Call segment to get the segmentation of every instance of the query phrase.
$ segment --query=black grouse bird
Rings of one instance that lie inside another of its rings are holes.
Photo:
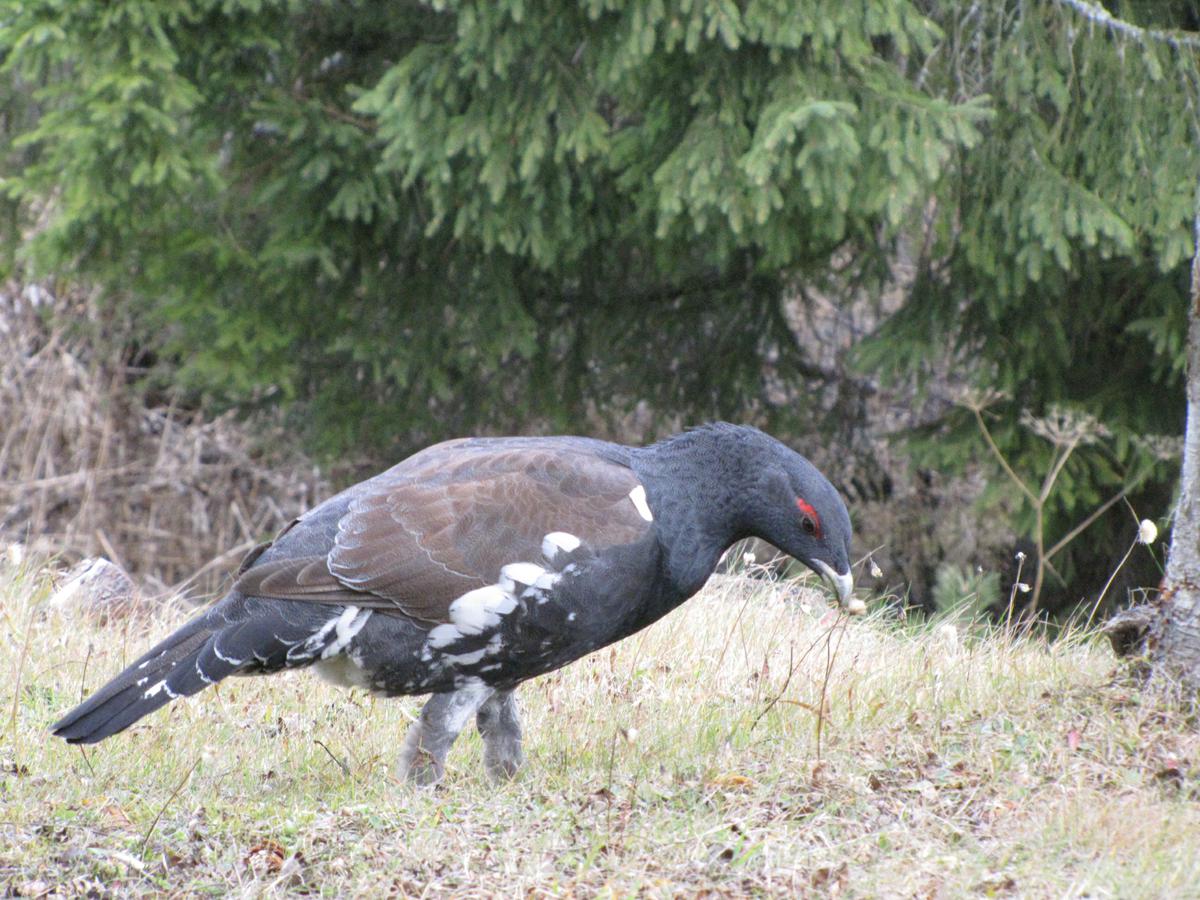
[[[154,647],[52,727],[71,743],[93,743],[113,735],[175,698],[190,695],[230,675],[260,674],[313,665],[329,680],[387,695],[433,694],[407,736],[400,760],[404,776],[425,783],[440,779],[449,747],[473,714],[484,739],[486,768],[493,777],[512,776],[521,762],[521,730],[512,690],[521,682],[569,663],[653,623],[702,588],[727,546],[750,535],[765,539],[832,581],[843,604],[851,597],[850,520],[839,494],[812,463],[757,429],[718,423],[680,434],[648,447],[634,448],[582,437],[470,438],[435,445],[316,506],[246,558],[228,595]]]

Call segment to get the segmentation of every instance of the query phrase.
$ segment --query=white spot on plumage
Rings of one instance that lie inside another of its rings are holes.
[[[469,653],[457,654],[449,654],[444,657],[449,662],[460,665],[470,665],[479,662],[487,652],[487,648],[485,647]]]
[[[371,610],[361,610],[355,606],[348,606],[332,623],[335,630],[335,639],[321,652],[321,659],[328,659],[342,652],[350,643],[371,616]]]
[[[568,554],[574,552],[581,544],[580,538],[566,532],[550,532],[543,538],[542,547],[542,552],[546,559],[552,561],[560,553]]]
[[[197,658],[194,665],[195,670],[198,676],[207,684],[214,684],[215,680],[208,676],[201,668],[199,659]]]
[[[164,679],[158,682],[150,688],[145,691],[143,695],[143,699],[151,699],[161,692],[165,691],[169,698],[174,699],[180,696],[171,690]]]
[[[337,626],[340,616],[335,616],[323,624],[321,628],[304,641],[303,650],[307,650],[314,651],[323,644],[329,633]],[[356,607],[347,607],[356,611]],[[284,644],[289,642],[280,641]]]
[[[141,687],[149,680],[149,675],[141,678],[136,681],[136,686]]]
[[[533,586],[536,589],[546,591],[553,589],[560,579],[560,575],[552,573],[545,573],[537,578]]]
[[[447,646],[460,640],[464,636],[458,628],[451,624],[443,624],[437,626],[430,631],[427,640],[428,647],[439,648]]]
[[[218,658],[225,662],[235,666],[240,666],[244,661],[227,657],[221,653],[218,645],[215,641],[213,644],[213,651]]]
[[[653,521],[653,515],[648,505],[646,492],[644,486],[638,484],[628,495],[640,516],[647,521]]]
[[[545,573],[545,569],[533,563],[519,562],[502,566],[500,579],[498,583],[500,588],[511,593],[516,593],[518,586],[527,587],[533,585],[541,575]]]
[[[452,623],[456,626],[461,635],[474,635],[499,624],[501,616],[513,611],[517,604],[516,598],[509,592],[497,585],[491,585],[473,590],[457,598],[449,607],[449,612]]]

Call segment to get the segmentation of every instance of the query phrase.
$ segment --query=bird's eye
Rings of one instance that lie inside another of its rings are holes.
[[[798,510],[801,515],[801,526],[803,531],[809,535],[821,538],[821,522],[818,514],[814,507],[802,498],[797,497],[795,502]]]

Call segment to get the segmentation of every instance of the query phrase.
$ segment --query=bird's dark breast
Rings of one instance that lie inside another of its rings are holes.
[[[474,679],[496,688],[508,688],[530,678],[558,669],[649,624],[683,600],[659,579],[646,580],[646,572],[656,571],[657,543],[651,538],[594,554],[585,546],[556,569],[506,567],[499,583],[464,598],[475,610],[457,610],[456,624],[444,624],[417,634],[406,619],[376,613],[372,629],[364,629],[352,654],[362,672],[361,684],[373,691],[389,695],[417,694],[453,690]]]
[[[561,667],[588,653],[592,648],[586,634],[567,620],[570,613],[560,606],[547,603],[540,606],[527,604],[507,616],[497,627],[475,635],[466,635],[437,647],[431,647],[427,635],[414,636],[404,623],[394,618],[365,638],[357,652],[369,690],[391,696],[449,691],[462,686],[466,681],[476,679],[492,687],[505,688]]]

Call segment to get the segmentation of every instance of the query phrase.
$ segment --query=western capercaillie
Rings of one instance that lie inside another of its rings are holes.
[[[731,543],[753,535],[768,541],[830,580],[843,604],[851,598],[850,521],[845,505],[829,481],[803,457],[757,429],[720,423],[694,429],[640,449],[581,437],[471,438],[440,443],[331,498],[292,522],[270,543],[249,554],[227,595],[154,647],[52,727],[55,733],[74,743],[93,743],[115,734],[175,698],[195,693],[229,675],[263,674],[308,665],[333,681],[387,695],[433,694],[405,740],[400,763],[405,776],[424,782],[440,779],[449,747],[473,714],[483,735],[487,769],[493,776],[512,775],[521,762],[521,732],[513,691],[523,681],[566,664],[653,623],[701,588]]]

